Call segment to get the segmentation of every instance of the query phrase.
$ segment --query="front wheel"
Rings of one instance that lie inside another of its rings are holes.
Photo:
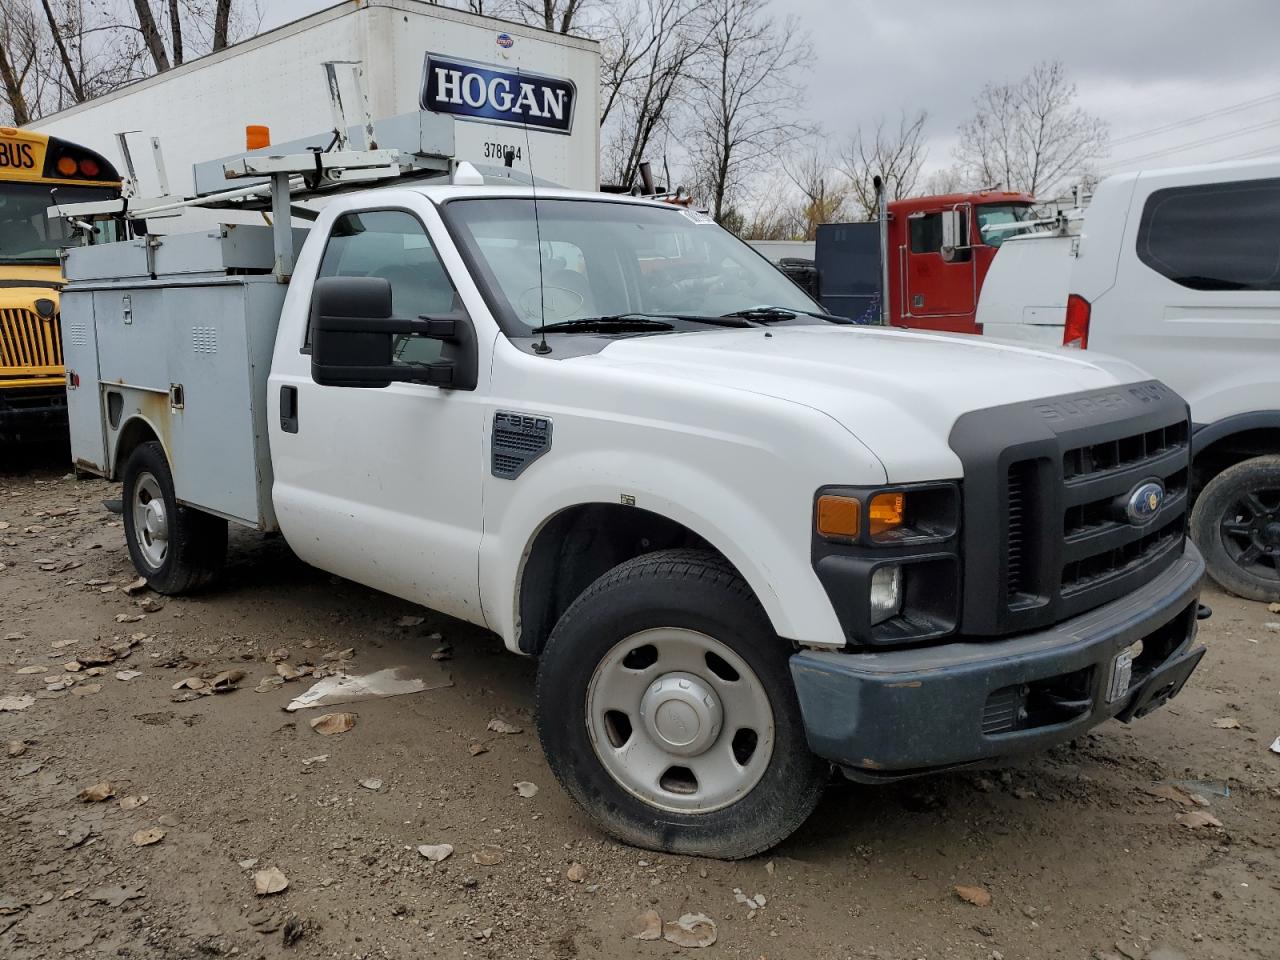
[[[1224,588],[1244,598],[1261,601],[1280,602],[1280,456],[1263,456],[1237,463],[1214,477],[1199,495],[1191,519],[1191,534],[1204,555],[1209,573]]]
[[[790,647],[774,633],[752,592],[727,562],[708,551],[668,550],[641,556],[607,572],[577,599],[558,623],[541,658],[537,684],[538,731],[551,768],[567,791],[605,831],[628,843],[655,850],[728,859],[752,856],[782,841],[805,821],[821,797],[830,767],[809,752],[788,665]]]
[[[126,540],[134,566],[152,589],[162,594],[177,595],[197,590],[212,581],[224,564],[227,542],[227,521],[179,504],[176,497],[171,471],[162,446],[156,441],[139,444],[129,457],[123,471],[124,491],[123,500]]]

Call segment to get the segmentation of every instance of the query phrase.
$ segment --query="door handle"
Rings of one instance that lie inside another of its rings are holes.
[[[298,405],[298,396],[296,386],[281,386],[280,395],[280,425],[283,432],[297,434],[299,428]]]

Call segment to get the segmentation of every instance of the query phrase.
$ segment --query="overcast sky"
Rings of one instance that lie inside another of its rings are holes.
[[[985,82],[1017,78],[1040,59],[1062,59],[1079,88],[1079,104],[1109,122],[1114,145],[1103,172],[1144,166],[1165,166],[1221,160],[1280,147],[1280,0],[1076,0],[1072,4],[1042,0],[879,0],[773,0],[778,14],[793,13],[809,33],[815,53],[806,96],[796,106],[802,116],[823,123],[836,153],[861,124],[873,124],[879,116],[923,109],[929,112],[930,169],[949,165],[956,127],[971,113],[972,99]],[[265,29],[333,4],[329,0],[263,0]],[[1134,136],[1173,124],[1180,125],[1154,136]],[[1222,110],[1266,97],[1265,101],[1230,112]],[[1195,143],[1187,150],[1148,155]],[[1196,122],[1186,122],[1216,111],[1218,115]]]

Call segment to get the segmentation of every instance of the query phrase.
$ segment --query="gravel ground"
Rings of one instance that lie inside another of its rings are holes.
[[[558,788],[540,755],[530,716],[535,663],[506,654],[494,636],[303,566],[279,539],[234,531],[227,579],[216,592],[185,600],[124,592],[133,577],[119,521],[100,506],[116,486],[70,478],[55,455],[15,463],[9,454],[0,483],[0,704],[29,705],[0,714],[0,920],[0,958],[58,957],[568,957],[915,958],[1164,960],[1280,957],[1280,756],[1268,749],[1280,732],[1280,628],[1267,607],[1206,590],[1216,615],[1201,630],[1210,652],[1184,693],[1164,709],[1131,727],[1112,722],[1050,754],[993,769],[870,789],[837,781],[804,829],[769,855],[733,864],[643,853],[602,838]],[[288,714],[281,707],[316,681],[311,676],[255,692],[260,680],[275,676],[279,647],[294,668],[364,672],[397,666],[435,690]],[[704,951],[629,937],[636,915],[650,908],[667,920],[699,912],[715,921],[717,941]],[[244,670],[235,690],[203,696],[174,683]],[[352,729],[327,737],[307,722],[323,712],[355,712]],[[288,879],[287,890],[258,897],[254,874],[275,867]],[[436,864],[417,852],[425,844],[451,844],[453,855]],[[112,796],[97,802],[77,799],[82,790],[106,781]],[[65,668],[115,644],[114,662]],[[979,887],[982,906],[961,900],[956,885]],[[486,727],[496,717],[522,730],[504,735]],[[1214,818],[1202,826],[1186,825],[1186,813]],[[528,798],[514,787],[523,780],[538,787]]]

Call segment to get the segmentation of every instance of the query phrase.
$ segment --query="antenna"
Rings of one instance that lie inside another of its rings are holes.
[[[537,198],[536,177],[534,169],[531,143],[527,121],[525,119],[522,123],[526,140],[526,151],[528,155],[535,226],[538,260],[540,320],[539,324],[540,340],[534,347],[534,352],[543,355],[550,353],[551,349],[546,340],[545,291],[543,272],[543,256],[541,244],[540,223]],[[518,76],[523,73],[518,66],[516,71]]]

